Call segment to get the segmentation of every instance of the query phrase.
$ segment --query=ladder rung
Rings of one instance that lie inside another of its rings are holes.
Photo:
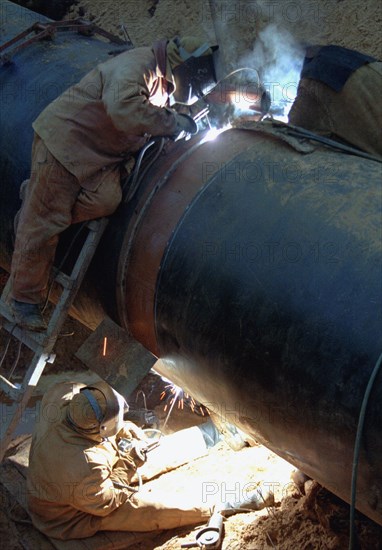
[[[58,269],[54,269],[54,280],[64,288],[68,289],[72,289],[75,283],[75,281],[69,276],[62,272],[57,270]]]
[[[7,305],[0,299],[0,314],[4,319],[1,324],[3,328],[9,332],[13,336],[24,344],[36,353],[48,353],[53,349],[54,341],[45,333],[41,333],[25,330],[16,325],[13,317]]]
[[[22,395],[21,391],[21,387],[17,386],[1,375],[0,376],[0,386],[1,390],[5,393],[14,401],[18,401],[20,397],[20,395]]]
[[[1,374],[0,377],[0,388],[16,403],[20,402],[23,398],[25,393],[36,386],[47,363],[53,363],[55,359],[55,354],[47,353],[37,354],[37,352],[25,372],[22,384],[15,384]]]
[[[91,220],[86,223],[86,227],[91,231],[98,231],[101,225],[106,225],[106,222],[107,224],[106,218],[100,218],[102,219]]]

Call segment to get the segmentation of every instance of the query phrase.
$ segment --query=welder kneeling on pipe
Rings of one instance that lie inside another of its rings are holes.
[[[175,38],[169,41],[162,40],[149,47],[142,47],[126,51],[99,65],[45,108],[33,124],[35,136],[32,148],[31,176],[25,190],[25,199],[19,216],[11,272],[13,310],[17,324],[31,330],[42,331],[46,328],[39,306],[43,301],[58,240],[58,235],[71,224],[112,214],[121,200],[121,169],[125,170],[124,176],[131,172],[134,162],[134,154],[153,136],[173,137],[196,133],[197,127],[193,119],[167,107],[171,96],[175,102],[190,105],[216,85],[213,51],[218,48],[193,37]]]
[[[221,436],[211,422],[195,427],[189,428],[161,438],[158,447],[151,451],[153,444],[148,441],[144,432],[131,422],[123,422],[127,406],[123,397],[103,381],[90,385],[64,382],[54,385],[44,396],[41,406],[41,413],[32,439],[27,480],[28,508],[34,525],[47,536],[63,540],[89,537],[101,530],[149,531],[203,523],[211,517],[211,507],[198,494],[174,495],[153,490],[147,492],[142,480],[153,477],[166,469],[166,464],[178,465],[206,454],[208,448],[216,444]],[[229,512],[242,509],[259,509],[271,503],[273,495],[261,498],[256,491],[241,502],[217,504],[216,509]]]
[[[354,146],[370,154],[382,156],[382,62],[362,53],[335,45],[317,46],[307,48],[296,98],[289,114],[289,122],[311,131]]]

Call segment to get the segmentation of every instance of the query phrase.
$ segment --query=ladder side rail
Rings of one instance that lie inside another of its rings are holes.
[[[57,338],[71,306],[74,300],[78,290],[82,283],[84,277],[108,222],[108,218],[102,218],[89,223],[89,233],[73,267],[70,277],[74,284],[68,288],[64,288],[50,319],[48,326],[47,334],[52,338]]]
[[[43,354],[41,355],[35,354],[24,378],[23,383],[20,389],[10,389],[9,395],[16,404],[16,408],[11,417],[4,417],[2,414],[0,431],[1,435],[0,442],[0,462],[1,462],[11,440],[12,440],[13,434],[22,417],[28,403],[33,394],[33,393],[47,362],[52,362],[55,358],[49,354]]]

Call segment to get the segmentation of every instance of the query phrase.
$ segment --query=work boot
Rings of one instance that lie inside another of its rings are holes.
[[[200,430],[203,436],[207,449],[215,446],[218,442],[222,440],[222,436],[214,424],[210,419],[209,421],[203,424],[197,426]]]
[[[249,493],[239,501],[227,502],[216,505],[214,511],[217,511],[225,517],[227,517],[239,513],[255,511],[258,511],[266,507],[274,506],[275,503],[274,498],[274,494],[269,490],[264,491],[259,488]]]
[[[12,310],[17,324],[22,328],[38,332],[43,332],[48,328],[43,318],[39,304],[33,304],[12,300]]]

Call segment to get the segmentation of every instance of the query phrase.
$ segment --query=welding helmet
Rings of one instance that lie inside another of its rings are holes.
[[[191,105],[199,99],[210,92],[217,84],[213,52],[217,50],[219,46],[211,46],[206,42],[194,37],[176,37],[169,41],[167,47],[167,56],[171,69],[174,78],[175,88],[173,95],[173,101],[180,104]]]
[[[73,397],[69,406],[68,417],[74,428],[80,431],[91,434],[99,434],[103,439],[117,434],[119,430],[123,427],[124,419],[124,415],[128,410],[128,406],[124,398],[109,385],[104,381],[100,381],[91,385],[81,388],[80,392]]]

